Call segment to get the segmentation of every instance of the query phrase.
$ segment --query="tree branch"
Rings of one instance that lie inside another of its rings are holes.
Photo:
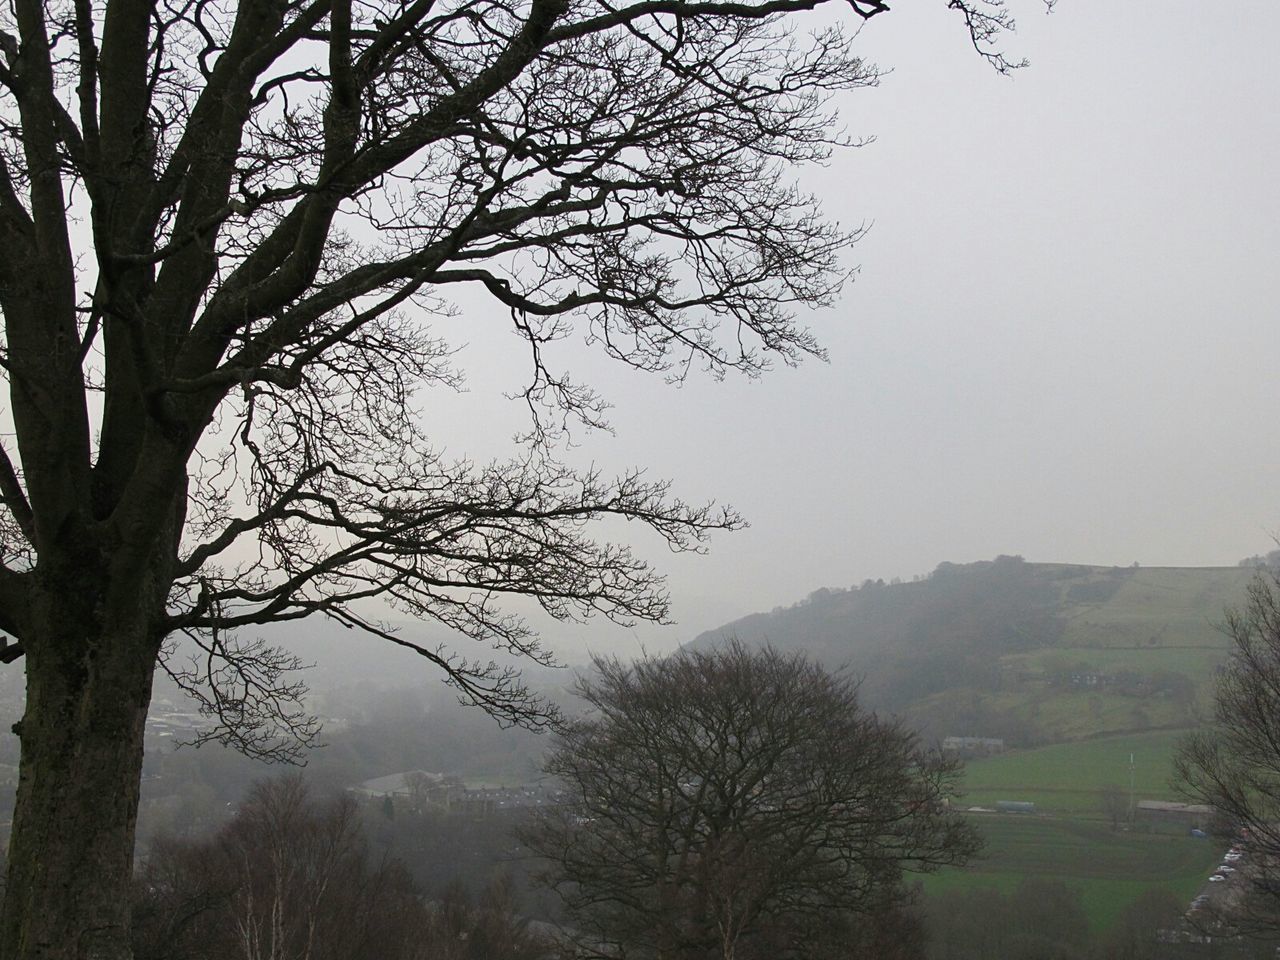
[[[21,532],[28,542],[34,544],[36,539],[33,514],[13,464],[4,446],[0,444],[0,498],[13,517]]]

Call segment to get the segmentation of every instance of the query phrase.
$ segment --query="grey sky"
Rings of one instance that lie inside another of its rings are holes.
[[[1226,564],[1267,547],[1280,524],[1279,328],[1280,278],[1280,57],[1280,5],[1267,0],[1212,5],[1181,0],[1063,0],[1047,18],[1037,0],[1012,0],[1020,27],[1004,46],[1033,64],[1010,79],[997,76],[967,45],[962,25],[939,0],[915,0],[869,23],[858,42],[865,57],[893,70],[880,87],[844,97],[841,118],[851,134],[878,139],[802,176],[835,220],[874,224],[851,258],[862,269],[837,308],[806,318],[831,353],[831,362],[777,370],[758,382],[694,380],[677,391],[566,346],[559,356],[614,401],[615,436],[582,437],[571,458],[617,469],[636,463],[675,480],[682,496],[730,501],[750,519],[751,530],[717,539],[708,558],[670,558],[649,538],[636,543],[669,573],[678,627],[623,636],[661,650],[734,617],[794,601],[815,588],[927,572],[941,560],[966,561],[1015,552],[1033,560],[1156,565]],[[429,398],[429,417],[450,449],[480,457],[500,454],[521,423],[519,407],[498,395],[521,385],[522,358],[501,317],[464,312],[455,326],[472,391],[463,398]],[[620,638],[613,630],[551,634],[600,647]]]

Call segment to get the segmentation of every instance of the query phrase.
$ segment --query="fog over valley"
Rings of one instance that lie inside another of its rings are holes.
[[[658,0],[12,0],[0,9],[0,699],[0,960],[1274,960],[1280,937],[1280,671],[1280,110],[1280,5],[1262,0]]]

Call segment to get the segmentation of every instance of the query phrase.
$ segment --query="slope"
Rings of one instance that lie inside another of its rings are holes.
[[[1013,745],[1031,745],[1126,732],[1187,727],[1211,694],[1215,669],[1227,655],[1227,638],[1217,629],[1226,608],[1241,600],[1254,568],[1119,568],[1027,562],[1016,556],[962,565],[943,563],[930,576],[908,583],[869,582],[851,589],[821,589],[791,607],[746,617],[695,638],[693,645],[712,645],[729,637],[803,651],[831,666],[846,666],[863,677],[863,695],[873,707],[902,713],[932,736],[963,735],[1001,737]]]

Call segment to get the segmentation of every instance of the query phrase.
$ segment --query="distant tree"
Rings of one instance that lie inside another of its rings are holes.
[[[566,790],[567,803],[543,816],[523,837],[548,864],[546,880],[560,893],[583,942],[665,960],[698,955],[731,958],[816,957],[847,947],[867,918],[903,897],[902,872],[963,863],[979,849],[975,831],[948,808],[958,771],[954,764],[924,749],[900,724],[871,715],[858,702],[856,684],[803,659],[767,649],[751,651],[736,643],[711,652],[695,651],[625,665],[615,660],[596,660],[594,676],[581,679],[577,689],[590,711],[561,734],[545,768]]]
[[[207,841],[169,841],[156,845],[139,876],[134,939],[136,960],[275,960],[286,956],[298,960],[342,960],[363,956],[410,960],[425,922],[417,892],[404,869],[394,862],[370,860],[355,804],[348,797],[315,800],[299,777],[291,776],[257,784],[229,823]]]
[[[1123,910],[1103,938],[1101,954],[1105,960],[1154,960],[1168,952],[1161,946],[1160,931],[1177,927],[1182,921],[1185,905],[1167,888],[1153,888],[1143,892]]]
[[[211,858],[208,845],[160,836],[151,842],[148,855],[142,862],[133,886],[131,900],[133,918],[132,943],[135,960],[213,960],[220,948],[214,931],[218,911],[229,908],[235,884]]]
[[[843,951],[837,946],[829,953],[838,960],[850,957],[876,958],[876,960],[927,960],[927,934],[924,918],[919,908],[920,892],[913,889],[908,898],[896,897],[858,924],[852,931],[840,930],[837,935],[853,933],[845,942]]]
[[[1244,558],[1238,562],[1238,566],[1244,567],[1267,568],[1272,570],[1276,570],[1280,569],[1280,549],[1275,549],[1263,555],[1256,555]]]
[[[999,955],[1009,960],[1072,960],[1089,957],[1091,947],[1088,920],[1078,893],[1061,881],[1030,877],[1023,880],[1009,896],[1010,911],[1008,928],[1011,934],[1006,950]]]
[[[1112,784],[1107,784],[1099,790],[1099,801],[1102,812],[1109,818],[1113,830],[1119,829],[1120,825],[1128,823],[1131,815],[1129,798],[1127,792],[1119,786]]]
[[[1194,716],[1196,704],[1196,686],[1194,681],[1186,675],[1177,671],[1157,670],[1150,675],[1149,680],[1152,689],[1159,695],[1168,698],[1182,717],[1190,719]]]
[[[532,931],[528,922],[517,917],[513,885],[509,878],[500,875],[484,887],[478,896],[473,896],[460,884],[451,884],[440,900],[433,902],[427,912],[429,917],[421,943],[425,958],[432,960],[549,960],[559,941]]]
[[[1248,866],[1243,889],[1247,892],[1235,913],[1247,931],[1280,938],[1280,573],[1260,571],[1249,586],[1244,606],[1227,612],[1225,629],[1232,642],[1231,656],[1218,678],[1212,721],[1206,728],[1183,739],[1175,757],[1176,778],[1189,799],[1212,806],[1220,824],[1232,838],[1247,837]]]
[[[135,883],[133,947],[136,960],[534,960],[545,960],[550,941],[533,933],[517,914],[513,886],[503,876],[492,879],[474,898],[457,882],[450,884],[441,900],[426,901],[400,860],[371,855],[355,804],[345,796],[318,799],[296,775],[259,783],[242,802],[233,820],[209,838],[167,839],[154,844]]]
[[[987,958],[1003,956],[1006,932],[1005,927],[1008,910],[1004,896],[993,887],[968,887],[945,891],[928,898],[925,902],[928,954],[931,960],[983,960]]]
[[[1088,922],[1078,894],[1061,882],[1029,877],[1007,895],[991,888],[953,890],[933,897],[927,903],[927,924],[930,960],[990,960],[997,957],[1003,960],[1089,960],[1092,950]]]
[[[429,806],[433,804],[439,793],[439,780],[434,776],[424,771],[409,771],[404,776],[404,783],[407,793],[407,800],[410,810],[416,813],[421,813]]]

